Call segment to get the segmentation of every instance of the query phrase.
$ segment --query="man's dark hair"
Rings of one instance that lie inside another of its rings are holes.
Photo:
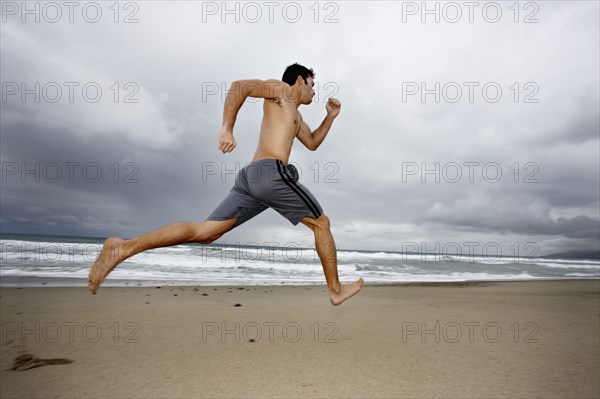
[[[282,81],[292,86],[294,85],[296,81],[298,76],[301,76],[304,80],[306,84],[307,78],[310,77],[314,79],[315,74],[312,69],[309,69],[297,63],[294,63],[286,68],[282,78]]]

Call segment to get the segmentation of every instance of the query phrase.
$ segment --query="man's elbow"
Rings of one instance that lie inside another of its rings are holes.
[[[238,80],[232,82],[227,93],[227,97],[232,99],[235,101],[239,101],[243,97],[244,101],[247,96],[244,92],[243,81]]]

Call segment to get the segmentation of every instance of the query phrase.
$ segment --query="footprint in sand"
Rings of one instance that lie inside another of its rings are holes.
[[[20,355],[15,358],[13,366],[9,371],[23,371],[34,368],[39,367],[50,365],[54,365],[67,364],[73,363],[73,361],[68,359],[61,359],[57,358],[53,359],[41,359],[29,353],[25,353]]]

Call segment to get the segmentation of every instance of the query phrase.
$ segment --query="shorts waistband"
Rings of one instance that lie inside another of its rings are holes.
[[[274,163],[278,162],[278,161],[283,163],[284,162],[278,159],[272,158],[263,158],[250,163],[260,163],[269,162]]]
[[[280,175],[284,174],[290,178],[296,180],[298,180],[299,175],[296,167],[291,163],[284,163],[280,159],[270,158],[264,158],[250,163],[244,166],[243,170],[249,171],[253,169],[257,169],[263,173],[268,170],[275,175],[279,174]]]

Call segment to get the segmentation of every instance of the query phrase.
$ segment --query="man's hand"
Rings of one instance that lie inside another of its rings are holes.
[[[224,127],[222,127],[219,134],[219,140],[218,149],[222,151],[224,154],[232,151],[236,146],[236,142],[233,136],[232,129]]]
[[[334,118],[338,115],[341,109],[341,105],[340,101],[332,97],[330,97],[327,102],[326,107],[327,112],[328,116],[330,116]]]

